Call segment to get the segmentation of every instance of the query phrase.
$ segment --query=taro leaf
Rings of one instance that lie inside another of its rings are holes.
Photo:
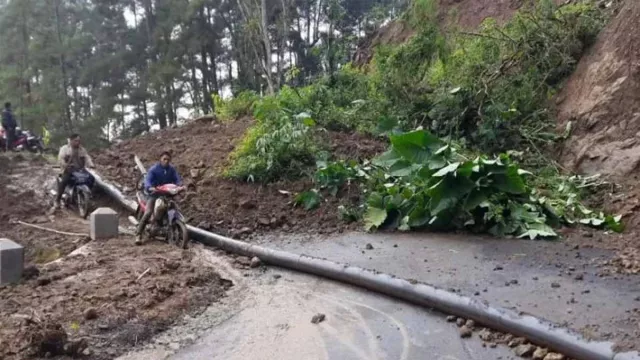
[[[435,151],[442,146],[442,142],[434,135],[424,130],[418,130],[416,131],[410,132],[398,135],[391,135],[390,138],[392,144],[395,151],[405,159],[418,164],[425,164],[426,162],[433,153]]]
[[[545,224],[533,223],[533,224],[527,224],[528,230],[521,234],[518,238],[524,238],[528,237],[529,239],[533,240],[539,237],[556,237],[557,234],[552,228]]]
[[[431,198],[430,205],[431,214],[435,216],[446,210],[450,210],[456,206],[460,199],[464,198],[474,186],[473,182],[466,178],[458,178],[448,177],[428,190],[428,193]]]
[[[433,170],[439,169],[445,167],[447,164],[447,159],[442,155],[438,155],[430,158],[428,164],[428,169]]]
[[[471,191],[467,197],[464,204],[464,210],[469,211],[476,209],[481,204],[488,199],[486,194],[486,190],[480,188],[476,188]]]
[[[432,175],[435,177],[443,177],[447,175],[447,174],[454,173],[454,175],[460,164],[459,162],[455,162],[448,165],[447,166],[442,168],[434,174]]]
[[[405,160],[401,160],[389,167],[389,176],[400,177],[407,176],[413,173],[414,170],[419,169],[419,166],[416,167],[416,164],[413,164]]]
[[[429,212],[424,206],[417,206],[409,213],[408,220],[408,225],[412,228],[418,228],[426,225],[431,218],[431,214]]]
[[[587,225],[595,227],[599,227],[606,223],[604,218],[596,217],[591,217],[593,218],[589,218],[581,219],[579,222],[582,224]]]
[[[298,194],[295,199],[295,205],[303,205],[307,211],[317,208],[320,204],[321,199],[321,195],[315,190],[311,190]]]
[[[513,166],[509,166],[505,174],[494,174],[492,177],[493,181],[493,185],[498,189],[504,192],[512,194],[522,194],[526,192],[526,186],[522,177],[518,173],[518,167],[511,165]]]
[[[368,207],[379,208],[381,209],[385,207],[384,204],[384,198],[380,193],[376,193],[374,192],[368,197],[367,202]]]
[[[372,164],[384,168],[389,168],[391,167],[402,159],[401,155],[393,149],[388,151],[377,157],[372,160]]]
[[[387,211],[383,209],[369,206],[364,216],[365,228],[367,232],[373,229],[378,227],[383,224],[387,217]]]
[[[461,176],[470,177],[473,172],[479,172],[479,166],[472,161],[468,161],[463,163],[459,166],[457,170],[457,174]]]

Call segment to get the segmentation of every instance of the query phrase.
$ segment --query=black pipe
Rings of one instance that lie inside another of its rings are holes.
[[[190,235],[206,245],[222,249],[237,254],[260,258],[263,262],[276,266],[300,271],[361,287],[412,303],[435,309],[444,313],[470,319],[490,328],[526,338],[535,344],[553,349],[572,358],[583,360],[640,360],[638,353],[617,353],[612,350],[612,343],[596,342],[589,342],[577,335],[556,325],[529,315],[521,315],[509,310],[491,307],[487,303],[459,295],[424,284],[417,284],[382,273],[376,273],[360,268],[336,263],[331,261],[270,249],[225,237],[188,225]],[[135,211],[135,202],[126,199],[118,189],[102,180],[95,172],[97,186],[131,211]]]

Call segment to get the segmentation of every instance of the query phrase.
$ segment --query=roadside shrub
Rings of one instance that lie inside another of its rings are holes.
[[[315,125],[309,114],[303,113],[295,115],[289,110],[283,107],[277,97],[271,96],[260,99],[254,106],[254,116],[257,123],[249,129],[240,143],[230,156],[231,164],[225,171],[224,175],[228,177],[243,180],[262,182],[267,182],[283,178],[301,176],[306,168],[315,161],[314,155],[317,149],[312,130]]]
[[[236,96],[227,100],[222,99],[219,95],[215,94],[212,95],[212,99],[214,106],[216,116],[223,121],[235,120],[242,117],[251,115],[254,104],[260,97],[253,91],[243,91]]]

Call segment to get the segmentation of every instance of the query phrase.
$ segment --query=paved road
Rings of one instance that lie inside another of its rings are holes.
[[[305,254],[391,274],[408,279],[413,278],[443,288],[488,301],[492,305],[526,312],[575,329],[590,337],[621,342],[625,347],[640,350],[640,276],[600,276],[596,265],[611,255],[601,250],[568,247],[561,242],[519,240],[464,236],[425,234],[370,234],[354,233],[328,238],[309,237],[304,241],[292,236],[273,236],[259,241],[267,246],[297,253]],[[366,243],[372,244],[374,250],[366,250]]]
[[[314,277],[275,268],[237,271],[222,256],[208,255],[225,276],[237,282],[235,288],[222,303],[213,305],[206,313],[163,335],[145,350],[122,358],[129,360],[155,359],[192,360],[204,359],[237,360],[243,359],[262,360],[322,360],[327,359],[402,360],[513,359],[510,349],[504,347],[495,349],[485,348],[477,337],[467,340],[460,339],[457,326],[446,322],[443,315],[362,290]],[[326,314],[326,320],[317,325],[311,323],[312,316],[319,313]]]

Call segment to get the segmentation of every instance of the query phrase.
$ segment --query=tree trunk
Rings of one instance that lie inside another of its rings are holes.
[[[61,0],[55,0],[54,12],[56,21],[56,29],[58,44],[60,48],[60,52],[58,55],[58,60],[62,78],[62,83],[63,105],[63,110],[65,114],[65,126],[68,131],[71,131],[73,128],[73,124],[71,118],[71,114],[69,100],[67,78],[67,74],[65,62],[64,50],[65,48],[63,44],[61,24],[60,13],[60,4]]]
[[[263,39],[263,43],[265,55],[265,71],[266,79],[268,87],[269,94],[274,94],[275,90],[273,81],[272,76],[272,56],[270,39],[269,38],[267,16],[267,7],[266,0],[261,0],[261,30]]]

